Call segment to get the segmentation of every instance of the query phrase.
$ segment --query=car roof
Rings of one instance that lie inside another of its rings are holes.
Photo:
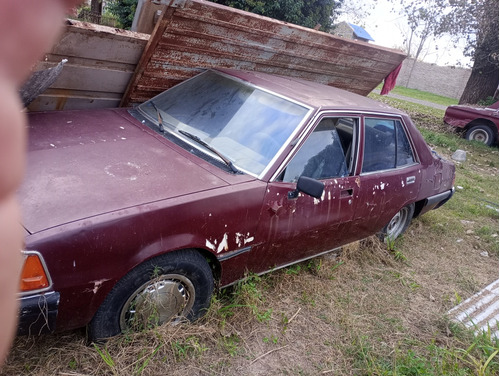
[[[382,112],[392,114],[403,115],[404,112],[393,108],[381,102],[344,90],[330,86],[294,77],[288,77],[268,74],[260,72],[254,72],[229,69],[212,69],[248,82],[256,86],[297,101],[317,109],[371,112]]]

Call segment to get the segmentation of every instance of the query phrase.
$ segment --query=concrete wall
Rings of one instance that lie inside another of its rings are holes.
[[[453,98],[459,99],[471,74],[471,70],[457,67],[448,67],[439,66],[410,59],[406,59],[400,72],[397,81],[396,85],[429,92]]]

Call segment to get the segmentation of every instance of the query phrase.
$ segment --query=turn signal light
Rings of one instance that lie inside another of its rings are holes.
[[[27,254],[25,256],[24,263],[21,275],[20,284],[20,292],[24,292],[33,290],[37,290],[49,287],[50,285],[45,269],[38,255],[36,254]]]

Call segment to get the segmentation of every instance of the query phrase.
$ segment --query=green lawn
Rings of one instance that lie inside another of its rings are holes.
[[[431,93],[415,89],[406,88],[401,86],[396,86],[391,92],[391,93],[409,97],[421,100],[423,100],[442,105],[446,106],[458,104],[458,100],[454,98],[447,97]],[[381,89],[382,87],[382,83],[376,88]]]

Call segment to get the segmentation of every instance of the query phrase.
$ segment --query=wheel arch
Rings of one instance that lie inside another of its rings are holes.
[[[191,250],[197,251],[199,253],[205,258],[211,267],[215,283],[220,280],[222,269],[219,261],[213,253],[200,245],[206,241],[203,237],[187,233],[185,234],[177,234],[167,237],[162,237],[144,246],[135,253],[131,259],[125,274],[142,263],[148,260],[158,256],[172,252],[179,252]]]
[[[426,199],[421,199],[423,200],[417,201],[415,203],[415,209],[413,214],[413,218],[414,218],[418,217],[421,213],[424,207],[425,207],[425,203]]]
[[[488,119],[484,118],[476,118],[467,124],[463,129],[464,132],[466,132],[471,128],[474,126],[482,125],[487,126],[493,131],[494,136],[497,141],[498,137],[498,129],[495,123],[492,121]]]
[[[222,268],[220,262],[215,255],[211,252],[205,249],[201,248],[190,248],[200,253],[206,260],[210,267],[211,268],[214,280],[214,284],[216,288],[216,290],[219,286],[221,278],[222,272]]]

